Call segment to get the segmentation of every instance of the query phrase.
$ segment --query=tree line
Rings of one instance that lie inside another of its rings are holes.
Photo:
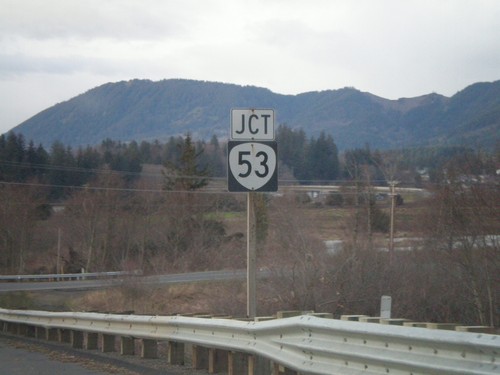
[[[53,186],[51,193],[53,198],[60,198],[63,193],[62,186],[79,186],[85,184],[94,177],[97,170],[105,168],[122,173],[126,181],[132,181],[141,173],[143,164],[171,165],[179,162],[181,155],[181,146],[189,138],[197,153],[203,153],[203,157],[199,160],[200,167],[206,170],[208,177],[224,177],[227,173],[227,144],[221,141],[214,135],[209,141],[195,140],[189,135],[170,137],[168,141],[163,143],[157,140],[151,142],[143,141],[119,142],[107,139],[97,146],[73,149],[58,141],[54,142],[48,151],[41,145],[36,146],[32,141],[27,142],[21,134],[11,133],[0,135],[0,181],[9,181],[22,182],[34,179]],[[398,159],[398,168],[405,171],[406,175],[397,176],[410,184],[420,183],[421,174],[416,171],[425,170],[431,182],[439,182],[443,177],[439,175],[446,167],[450,160],[467,166],[469,174],[494,174],[496,169],[496,161],[498,154],[484,152],[465,147],[432,147],[385,151],[372,150],[367,146],[362,148],[347,150],[341,154],[332,136],[323,132],[317,137],[307,137],[303,129],[294,129],[282,124],[277,130],[278,156],[282,177],[294,179],[299,183],[306,184],[357,179],[359,171],[354,171],[355,165],[368,165],[375,170],[374,178],[380,184],[386,183],[386,177],[380,167],[386,159]]]
[[[143,141],[139,143],[135,141],[125,143],[106,139],[99,146],[82,148],[74,150],[57,141],[47,150],[41,145],[35,146],[31,140],[28,144],[22,135],[11,132],[0,136],[0,180],[21,182],[31,179],[38,179],[51,185],[74,186],[85,184],[95,175],[95,170],[105,167],[111,170],[127,173],[127,180],[132,180],[141,172],[143,164],[170,165],[178,163],[181,157],[181,146],[188,140],[192,143],[197,153],[202,152],[204,156],[199,161],[201,167],[205,169],[209,177],[224,177],[227,172],[227,144],[219,141],[215,135],[208,142],[201,140],[195,141],[189,134],[186,136],[170,137],[166,143]],[[292,130],[285,126],[278,129],[277,139],[280,145],[279,160],[282,165],[293,171],[294,178],[305,181],[310,180],[335,180],[340,174],[340,168],[337,148],[331,136],[327,136],[323,133],[317,138],[306,139],[304,132]]]

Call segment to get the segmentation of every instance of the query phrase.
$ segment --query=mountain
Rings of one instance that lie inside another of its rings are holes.
[[[296,95],[281,95],[264,88],[212,82],[174,79],[158,81],[135,80],[104,84],[71,99],[48,108],[11,130],[47,147],[57,140],[74,147],[98,144],[106,138],[127,142],[133,140],[163,141],[172,136],[183,135],[189,132],[197,139],[208,139],[214,134],[221,138],[227,138],[229,134],[230,108],[271,108],[275,110],[276,125],[285,124],[292,128],[303,129],[308,136],[317,136],[323,131],[333,136],[339,149],[362,147],[369,143],[372,148],[396,148],[412,146],[465,144],[485,148],[493,148],[499,139],[500,119],[500,81],[473,84],[451,97],[433,94],[412,98],[390,100],[351,88],[304,93]]]

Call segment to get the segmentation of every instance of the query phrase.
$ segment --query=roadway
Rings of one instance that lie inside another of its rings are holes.
[[[51,290],[91,289],[118,286],[128,283],[153,285],[161,285],[192,282],[216,281],[233,280],[246,280],[246,270],[223,270],[221,271],[211,271],[149,276],[140,277],[136,276],[124,278],[112,279],[84,280],[64,281],[28,282],[4,282],[0,283],[0,292],[32,291]],[[261,277],[268,275],[269,271],[260,271],[258,276]]]
[[[186,367],[172,366],[168,365],[165,358],[143,360],[136,356],[122,356],[117,353],[104,353],[94,350],[73,349],[63,343],[36,340],[29,338],[10,335],[0,332],[0,373],[11,375],[49,375],[60,374],[83,375],[109,375],[113,374],[128,375],[197,375],[206,374],[206,372],[193,370]]]
[[[34,343],[24,340],[0,334],[0,353],[1,373],[12,375],[29,375],[33,374],[42,375],[64,374],[81,375],[106,375],[110,374],[137,375],[141,373],[123,367],[82,356],[73,352],[57,351],[53,348],[38,343]]]

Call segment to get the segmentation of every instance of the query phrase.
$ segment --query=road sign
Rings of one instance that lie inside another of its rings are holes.
[[[231,140],[241,140],[264,141],[274,140],[274,110],[270,109],[231,109]]]
[[[277,191],[278,186],[277,179],[278,172],[277,163],[277,143],[274,141],[262,142],[228,141],[228,190],[231,192],[270,192]]]
[[[277,191],[278,186],[277,149],[277,144],[274,140],[274,109],[232,109],[231,114],[231,125],[230,140],[228,144],[228,190],[232,192],[247,192],[248,211],[247,216],[247,316],[253,319],[256,315],[256,248],[257,236],[256,232],[257,220],[255,213],[255,192],[268,192]]]

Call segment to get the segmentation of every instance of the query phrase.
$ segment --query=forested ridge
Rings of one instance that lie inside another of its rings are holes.
[[[156,139],[166,143],[171,136],[181,136],[189,132],[197,139],[208,141],[213,134],[222,139],[227,138],[229,130],[229,116],[231,108],[274,108],[277,124],[285,124],[293,130],[303,129],[307,137],[319,137],[322,132],[333,137],[340,150],[361,148],[367,145],[373,149],[388,149],[423,146],[468,146],[492,150],[498,141],[500,124],[500,81],[477,83],[465,88],[451,97],[447,97],[434,93],[418,97],[390,100],[352,88],[303,93],[296,95],[281,95],[264,88],[209,82],[176,79],[157,81],[139,80],[104,84],[75,97],[46,109],[15,127],[13,131],[48,147],[56,140],[73,147],[98,145],[105,139],[127,142],[152,142]]]

